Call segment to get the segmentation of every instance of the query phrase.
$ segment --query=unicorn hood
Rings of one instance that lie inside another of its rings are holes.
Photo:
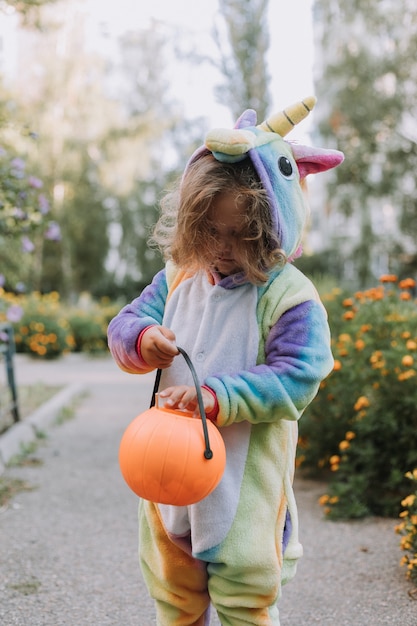
[[[269,197],[272,221],[277,240],[272,244],[281,248],[290,260],[299,255],[302,235],[308,215],[308,209],[300,182],[309,174],[321,172],[337,166],[344,160],[344,154],[336,150],[325,150],[287,142],[284,138],[291,129],[308,115],[317,100],[313,97],[309,97],[272,116],[258,126],[255,110],[248,109],[240,116],[233,129],[216,128],[207,133],[204,145],[193,154],[189,163],[195,162],[203,153],[211,152],[218,161],[230,163],[238,162],[248,157],[251,161]]]

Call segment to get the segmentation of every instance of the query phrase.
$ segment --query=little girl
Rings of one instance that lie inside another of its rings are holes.
[[[207,416],[219,427],[227,450],[226,472],[217,488],[203,500],[186,508],[140,501],[140,555],[143,577],[155,602],[158,626],[208,626],[210,603],[216,608],[222,626],[254,625],[277,626],[279,622],[277,604],[283,584],[293,577],[302,548],[298,540],[298,520],[292,485],[297,437],[297,420],[316,394],[321,380],[331,371],[333,363],[326,313],[311,282],[288,261],[297,253],[307,213],[299,179],[311,172],[323,171],[342,162],[342,153],[288,144],[283,138],[290,123],[304,117],[315,101],[309,98],[257,127],[255,112],[246,110],[233,130],[216,130],[208,134],[205,145],[192,156],[176,191],[165,197],[154,236],[168,263],[136,300],[122,309],[109,325],[109,347],[118,365],[127,372],[139,374],[162,368],[160,394],[171,408],[197,410],[196,393],[190,373],[176,346],[181,346],[189,354],[199,376]]]

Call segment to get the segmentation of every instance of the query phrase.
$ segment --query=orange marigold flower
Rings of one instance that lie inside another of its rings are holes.
[[[350,320],[354,318],[355,316],[354,312],[352,311],[346,311],[343,315],[343,319],[348,320]]]
[[[334,455],[330,457],[329,461],[330,465],[335,465],[340,463],[340,456],[338,455]]]
[[[393,283],[397,282],[398,278],[395,274],[383,274],[379,279],[380,282],[385,283]]]
[[[352,298],[347,298],[343,300],[342,304],[345,308],[353,306],[354,302]]]
[[[345,451],[346,450],[350,447],[350,443],[348,441],[344,440],[339,443],[339,448],[341,451]]]
[[[417,342],[413,340],[409,340],[406,342],[406,346],[407,350],[411,350],[409,351],[416,350],[417,348]]]
[[[398,378],[399,381],[404,381],[409,379],[415,376],[416,374],[415,370],[411,369],[408,370],[399,374],[397,378]]]
[[[413,357],[410,355],[405,355],[402,359],[402,365],[406,367],[410,367],[413,365],[414,361]]]
[[[361,326],[360,330],[362,333],[366,333],[367,331],[371,330],[372,326],[373,325],[367,324],[365,324]]]
[[[322,506],[328,503],[329,499],[329,495],[325,494],[321,496],[318,501],[321,506],[322,504]]]
[[[349,441],[355,438],[356,436],[356,434],[352,431],[347,431],[345,435],[345,439]]]
[[[400,281],[399,283],[399,287],[402,289],[411,289],[415,287],[416,286],[416,282],[414,279],[410,278],[406,278],[406,279]]]
[[[299,469],[302,465],[305,460],[305,456],[303,455],[298,457],[297,457],[295,461],[295,465],[296,469]]]
[[[378,350],[372,354],[370,358],[370,362],[372,365],[373,369],[381,368],[384,366],[385,362],[382,351]]]
[[[355,347],[358,351],[362,351],[365,347],[365,341],[361,339],[358,339],[355,343]]]
[[[308,446],[308,438],[303,436],[299,436],[298,439],[298,446],[301,448],[307,448]]]
[[[400,541],[400,546],[402,550],[410,550],[412,546],[408,536],[404,537],[402,537]]]
[[[412,297],[410,293],[405,291],[403,292],[401,292],[399,298],[404,301],[408,301],[412,299]]]
[[[351,341],[351,337],[349,333],[343,333],[339,335],[339,341],[344,342],[349,342]]]
[[[401,337],[404,339],[406,339],[410,338],[411,334],[409,331],[405,331],[401,333]]]
[[[333,369],[334,371],[338,371],[342,369],[342,364],[340,360],[335,359]]]
[[[360,396],[357,400],[354,405],[354,409],[355,411],[359,411],[362,409],[370,406],[370,402],[366,396]]]
[[[407,507],[411,507],[414,503],[416,499],[416,495],[414,494],[412,494],[408,496],[401,501],[401,505],[405,508]]]

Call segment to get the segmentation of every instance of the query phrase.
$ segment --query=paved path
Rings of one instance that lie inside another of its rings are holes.
[[[34,490],[18,493],[7,508],[0,511],[0,626],[150,626],[154,624],[153,607],[144,587],[137,562],[137,500],[121,479],[117,461],[118,444],[125,427],[133,417],[147,406],[152,383],[152,376],[136,377],[121,373],[110,359],[87,359],[81,355],[71,355],[55,362],[37,362],[18,356],[16,374],[18,385],[29,381],[73,385],[82,381],[89,393],[79,403],[73,419],[48,429],[48,437],[40,445],[31,466],[6,468],[4,476],[24,479]],[[300,512],[301,533],[305,551],[296,579],[285,588],[280,608],[282,626],[417,626],[417,602],[407,594],[410,589],[398,564],[401,554],[398,547],[399,537],[392,531],[396,521],[376,519],[350,523],[324,522],[317,499],[324,489],[315,483],[297,481],[296,491]],[[214,616],[212,626],[220,624]]]

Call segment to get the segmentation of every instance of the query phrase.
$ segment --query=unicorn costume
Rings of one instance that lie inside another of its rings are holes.
[[[160,505],[145,501],[140,502],[140,548],[142,572],[157,608],[157,625],[162,626],[208,626],[210,603],[214,605],[223,626],[250,624],[269,626],[279,624],[277,604],[282,585],[293,577],[302,551],[298,538],[298,516],[292,487],[297,436],[297,421],[316,394],[321,380],[329,374],[333,364],[326,313],[311,282],[289,262],[270,271],[268,281],[260,286],[248,282],[243,275],[222,277],[203,271],[190,275],[168,263],[136,300],[122,309],[109,325],[109,346],[116,363],[128,373],[142,373],[150,371],[137,352],[138,337],[149,325],[164,325],[175,333],[177,344],[185,349],[193,362],[201,382],[215,392],[219,409],[216,422],[225,442],[227,457],[225,473],[218,487],[202,501],[187,507]],[[286,142],[282,137],[307,114],[316,100],[309,98],[256,126],[256,113],[251,110],[244,112],[233,130],[217,129],[208,134],[204,145],[191,158],[191,163],[210,151],[218,161],[236,162],[249,157],[269,197],[277,245],[291,258],[297,255],[308,211],[299,181],[307,175],[335,167],[344,159],[340,152],[312,148]],[[180,356],[162,373],[161,388],[179,384],[193,384],[188,368]]]

